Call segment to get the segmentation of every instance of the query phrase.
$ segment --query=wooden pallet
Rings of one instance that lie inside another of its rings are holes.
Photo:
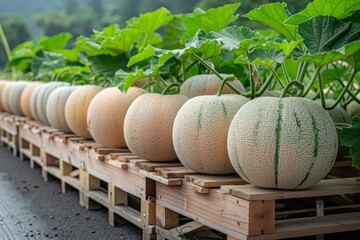
[[[18,116],[6,113],[1,113],[0,118],[0,124],[1,128],[0,133],[0,137],[1,145],[6,145],[9,151],[12,151],[14,156],[17,156],[18,144],[19,144],[18,137],[18,127],[17,123],[16,118],[20,118]]]
[[[229,239],[278,239],[356,230],[360,230],[360,206],[357,202],[344,206],[340,204],[331,207],[331,209],[341,209],[355,207],[358,212],[354,213],[347,213],[327,216],[323,216],[328,209],[324,204],[324,199],[328,201],[327,196],[350,194],[360,193],[360,183],[354,178],[343,178],[323,180],[311,189],[294,191],[274,190],[261,189],[247,184],[237,176],[219,176],[199,175],[184,168],[157,169],[153,172],[144,170],[139,171],[145,176],[156,181],[156,222],[158,239],[181,239],[180,234],[191,234],[205,228],[210,228],[225,235]],[[315,198],[314,205],[311,209],[304,209],[298,205],[296,210],[288,211],[283,210],[283,199],[292,199],[297,202],[308,201]],[[293,218],[295,213],[309,214],[312,216],[301,220]],[[185,223],[179,223],[180,216],[186,216],[190,221]],[[319,228],[315,232],[314,228]],[[338,221],[334,222],[337,217]]]

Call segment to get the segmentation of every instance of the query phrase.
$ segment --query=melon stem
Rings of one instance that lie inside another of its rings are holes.
[[[224,80],[224,77],[221,76],[220,73],[219,73],[205,61],[200,57],[197,54],[193,53],[192,56],[193,56],[209,70],[213,73],[222,81]],[[245,94],[241,92],[235,87],[230,83],[228,82],[224,83],[232,90],[237,94],[247,97],[248,97],[248,94]]]
[[[163,95],[167,95],[170,90],[171,89],[175,87],[177,87],[178,91],[176,92],[180,92],[179,91],[180,84],[178,83],[173,83],[169,85],[164,89],[163,90],[161,94]]]
[[[289,91],[290,91],[291,87],[295,87],[297,91],[296,97],[297,96],[301,96],[304,90],[304,85],[299,82],[294,80],[287,84],[282,93],[280,97],[280,98],[284,98]]]
[[[354,70],[353,73],[350,78],[348,82],[345,87],[340,94],[333,105],[328,108],[326,108],[326,110],[330,110],[335,108],[340,102],[343,98],[345,94],[348,90],[349,88],[352,84],[354,80],[355,76],[357,72],[358,71]]]
[[[221,96],[223,88],[224,88],[225,84],[229,81],[234,81],[236,79],[235,75],[231,74],[232,75],[229,75],[223,79],[220,85],[216,95],[219,96]]]

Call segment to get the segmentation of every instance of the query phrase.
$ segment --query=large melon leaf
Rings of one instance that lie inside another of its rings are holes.
[[[139,41],[139,38],[145,33],[141,30],[135,29],[121,29],[123,30],[119,31],[118,35],[114,37],[109,37],[104,40],[101,44],[101,48],[108,50],[111,52],[116,52],[119,54],[122,52],[129,52],[131,47],[137,42]]]
[[[46,75],[48,75],[58,68],[65,67],[66,59],[64,55],[58,53],[43,51],[41,51],[33,57],[31,65],[31,69],[33,72],[36,79],[39,79]]]
[[[174,49],[183,47],[183,45],[181,42],[182,38],[186,31],[186,28],[184,24],[184,15],[180,14],[175,16],[174,17],[171,22],[169,22],[165,32],[163,43],[163,47],[166,49]]]
[[[304,39],[304,43],[310,53],[302,56],[299,60],[313,62],[319,65],[324,65],[342,59],[355,53],[360,49],[360,23],[343,20],[339,20],[334,17],[328,16],[318,16],[299,25],[299,33]]]
[[[356,117],[355,117],[352,122],[351,126],[349,127],[343,128],[340,134],[340,144],[343,146],[349,147],[350,151],[349,152],[353,160],[352,165],[358,169],[360,169],[360,118]]]
[[[327,52],[340,49],[347,44],[360,40],[360,24],[350,21],[339,20],[334,17],[328,16],[318,16],[299,25],[299,33],[304,39],[304,43],[307,48],[311,54],[322,52]]]
[[[246,17],[252,20],[255,20],[271,28],[282,35],[291,40],[298,40],[297,28],[298,27],[284,24],[284,21],[289,18],[289,14],[286,7],[286,3],[269,3],[271,4],[266,4],[259,7],[255,9],[244,15]]]
[[[59,49],[64,49],[73,36],[71,33],[64,32],[50,37],[42,37],[44,38],[40,39],[39,44],[41,46],[43,46],[46,51],[51,51]]]
[[[210,9],[205,13],[195,14],[190,15],[184,19],[184,24],[187,30],[183,37],[182,41],[184,43],[188,40],[194,36],[198,29],[202,29],[208,32],[213,31],[219,31],[221,30],[237,19],[238,16],[235,14],[241,3],[236,3],[234,4],[228,4],[221,7]]]
[[[89,57],[89,60],[91,64],[91,67],[94,73],[102,74],[108,77],[112,78],[115,76],[115,72],[119,69],[123,69],[127,70],[126,63],[127,65],[127,60],[126,56],[122,55],[117,56],[105,55],[98,55],[93,57]]]
[[[173,16],[168,9],[162,7],[152,12],[148,12],[140,15],[138,18],[134,18],[129,21],[127,25],[128,28],[135,28],[141,30],[145,32],[149,35],[151,34],[161,27],[168,23],[173,19]]]
[[[301,23],[306,21],[311,18],[322,15],[325,16],[332,16],[340,19],[344,18],[350,14],[354,11],[360,9],[360,0],[314,0],[313,2],[309,3],[305,9],[300,12],[289,17],[285,22],[287,24],[297,25]]]

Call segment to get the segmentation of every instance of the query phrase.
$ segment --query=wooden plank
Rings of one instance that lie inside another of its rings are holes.
[[[360,211],[355,213],[339,214],[323,216],[319,217],[305,218],[286,220],[282,220],[277,222],[275,232],[271,234],[257,236],[246,238],[252,240],[261,240],[284,239],[305,236],[343,232],[360,230]]]
[[[178,167],[183,167],[183,165],[179,162],[154,162],[149,161],[145,162],[140,162],[138,166],[142,169],[146,170],[147,171],[155,171],[156,168],[161,168]]]
[[[150,172],[140,169],[139,172],[142,175],[146,177],[156,181],[165,185],[173,185],[171,186],[177,185],[181,185],[182,183],[182,179],[178,178],[170,179],[165,178],[161,176],[157,176],[154,172]]]
[[[108,148],[100,147],[96,149],[96,151],[98,154],[105,155],[112,153],[128,153],[130,152],[128,148]]]
[[[180,167],[169,167],[159,168],[155,168],[155,174],[158,175],[162,176],[166,178],[184,178],[185,175],[198,174],[198,173],[185,167]]]
[[[268,189],[264,189],[256,187],[252,185],[226,186],[221,186],[221,192],[232,195],[243,199],[252,200],[260,200],[283,199],[314,197],[326,196],[346,194],[360,193],[360,183],[356,181],[356,178],[340,178],[338,179],[328,179],[322,180],[318,183],[312,187],[307,189],[301,190],[292,190]]]
[[[197,221],[209,227],[228,235],[236,237],[240,235],[245,236],[273,233],[275,229],[275,200],[263,201],[254,201],[252,202],[229,195],[222,194],[218,188],[210,190],[209,194],[199,194],[193,191],[192,183],[184,181],[181,186],[168,186],[158,183],[156,185],[156,204],[170,209],[173,211]]]
[[[193,184],[203,187],[219,187],[223,185],[240,185],[247,184],[245,181],[238,176],[228,175],[219,176],[217,175],[188,175],[190,176],[185,176],[186,181],[193,182]]]
[[[133,153],[129,152],[124,152],[116,153],[113,152],[109,153],[110,157],[114,160],[120,160],[116,157],[123,156],[135,156]]]

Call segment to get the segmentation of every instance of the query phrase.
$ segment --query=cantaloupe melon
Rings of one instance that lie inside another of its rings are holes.
[[[351,101],[353,102],[349,103],[346,109],[346,110],[349,114],[351,118],[353,118],[357,116],[358,117],[360,117],[360,104],[355,101]]]
[[[147,93],[138,97],[130,106],[126,114],[124,124],[124,134],[126,143],[131,152],[140,157],[152,161],[158,161],[156,162],[176,160],[177,158],[173,145],[172,138],[172,130],[174,121],[177,113],[180,108],[188,99],[188,97],[181,95],[164,95],[153,93]]]
[[[221,96],[199,96],[192,98],[183,105],[176,116],[173,128],[173,141],[175,150],[178,157],[184,166],[197,172],[208,174],[227,174],[236,173],[230,162],[227,150],[227,137],[230,124],[235,114],[245,103],[249,101],[248,99],[239,95],[231,94],[226,94]]]
[[[3,89],[2,96],[2,106],[4,111],[10,113],[11,113],[9,98],[10,94],[12,88],[15,83],[16,82],[10,81],[6,83]]]
[[[216,94],[218,90],[221,83],[221,81],[216,75],[210,74],[204,74],[200,75],[196,75],[189,78],[181,85],[179,94],[187,96],[191,98],[196,96],[205,95],[212,95]],[[236,81],[230,83],[241,92],[245,92],[245,88],[243,86],[240,82],[241,81],[236,80]],[[226,84],[222,90],[222,94],[225,94],[234,93]],[[220,74],[224,77],[228,76],[225,74]]]
[[[30,105],[32,92],[33,92],[36,87],[45,83],[41,82],[37,81],[38,82],[33,82],[28,85],[23,91],[21,95],[21,99],[20,100],[22,112],[23,112],[25,116],[32,118],[33,118],[31,114],[31,109]]]
[[[130,87],[126,93],[122,93],[117,87],[113,87],[102,90],[94,97],[89,106],[87,114],[87,122],[89,129],[91,135],[96,142],[105,147],[123,148],[127,147],[124,136],[124,121],[127,110],[135,98],[140,95],[146,93],[146,91],[140,88]]]
[[[98,86],[92,85],[84,85],[79,87],[71,93],[66,102],[65,109],[65,118],[68,125],[72,132],[81,137],[90,139],[92,138],[87,125],[87,113],[89,105],[92,100],[103,88]]]
[[[66,102],[68,98],[73,91],[79,87],[77,86],[62,86],[52,91],[48,98],[46,109],[47,119],[51,126],[57,129],[66,133],[70,133],[72,131],[71,130],[68,125],[65,118],[65,108]]]
[[[351,117],[349,113],[339,105],[336,106],[336,107],[330,110],[327,110],[330,115],[330,116],[334,122],[335,123],[351,123]],[[335,102],[335,100],[331,99],[325,99],[326,107],[328,107],[332,106]],[[317,102],[320,106],[321,105],[321,101],[319,99],[315,101]]]
[[[229,129],[228,142],[228,149],[231,162],[238,174],[245,180],[257,186],[266,188],[299,189],[307,188],[313,185],[326,176],[330,170],[336,158],[338,145],[337,136],[335,125],[327,112],[320,106],[313,101],[308,99],[295,97],[284,98],[260,97],[245,104],[234,117]]]
[[[5,87],[7,82],[9,81],[6,80],[0,80],[0,112],[3,112],[4,111],[3,107],[2,100],[3,91]]]

